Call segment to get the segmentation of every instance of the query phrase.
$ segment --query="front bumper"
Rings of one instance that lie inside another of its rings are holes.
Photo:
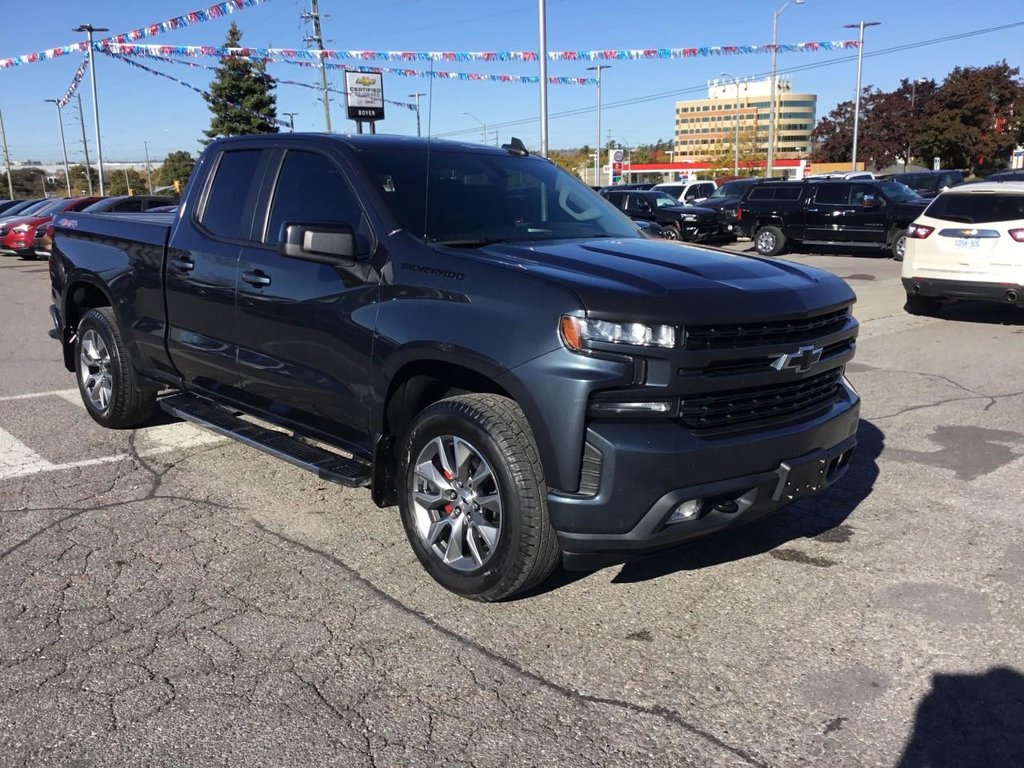
[[[1024,284],[962,281],[916,277],[901,279],[907,294],[931,298],[947,298],[996,302],[1018,306],[1024,306]]]
[[[605,422],[588,427],[587,442],[600,453],[600,477],[594,497],[548,493],[549,514],[559,537],[567,568],[589,568],[625,561],[752,522],[801,497],[821,492],[844,475],[856,444],[860,402],[856,394],[844,385],[835,403],[810,421],[727,437],[701,438],[672,422],[656,423]],[[691,519],[669,523],[672,513],[682,502],[701,498],[700,512]]]

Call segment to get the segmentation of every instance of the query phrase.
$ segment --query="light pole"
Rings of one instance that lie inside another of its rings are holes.
[[[93,47],[93,32],[107,32],[109,28],[100,28],[87,24],[83,24],[71,31],[87,33],[88,46],[87,53],[91,78],[91,87],[93,100],[94,120],[97,146],[99,185],[100,196],[105,196],[102,147],[101,141],[96,80],[96,68]]]
[[[289,118],[289,124],[290,132],[294,132],[294,116],[298,114],[297,112],[282,112],[281,114]]]
[[[769,133],[768,142],[766,176],[773,176],[775,148],[775,133],[777,102],[777,68],[776,63],[778,40],[778,18],[790,4],[799,5],[803,4],[805,0],[787,0],[773,15],[773,34],[771,64],[770,93]]]
[[[596,141],[595,148],[597,155],[594,165],[594,184],[598,185],[598,181],[600,174],[599,167],[601,136],[602,87],[602,70],[611,68],[611,65],[603,64],[585,68],[589,71],[597,71],[597,89]]]
[[[855,24],[846,24],[843,28],[859,28],[859,38],[857,66],[857,74],[853,131],[851,171],[857,170],[857,159],[860,103],[861,96],[862,66],[864,43],[864,27],[877,26],[881,22],[869,22],[861,21]]]
[[[471,113],[467,112],[462,112],[463,115],[469,116],[475,120],[482,128],[483,134],[483,143],[487,145],[487,128],[485,123]]]
[[[148,194],[153,196],[153,188],[150,161],[148,151],[148,139],[144,140],[145,160],[146,164],[147,180]]]
[[[721,72],[719,77],[730,77],[735,87],[735,108],[734,123],[735,127],[734,142],[734,176],[739,176],[739,145],[740,123],[740,111],[739,82],[737,78],[729,73]]]
[[[416,123],[417,127],[417,137],[421,136],[420,104],[420,97],[427,94],[418,92],[407,95],[410,98],[414,98],[415,100]]]
[[[546,0],[539,0],[539,47],[540,69],[540,130],[541,156],[548,158],[548,111],[547,50],[546,21]]]
[[[49,103],[54,103],[56,107],[60,132],[62,147],[67,186],[68,197],[72,197],[70,173],[66,145],[62,120],[60,100],[56,99],[46,99],[45,101]]]
[[[906,172],[908,167],[912,149],[913,128],[913,124],[916,118],[915,106],[916,94],[916,84],[927,82],[927,78],[919,78],[911,81],[911,90],[910,119],[908,122],[908,135],[907,148],[904,161],[904,172]]]
[[[86,132],[81,102],[81,93],[76,93],[77,99],[80,127],[82,132],[83,153],[85,160],[85,165],[89,172],[88,177],[88,192],[89,196],[93,196],[93,183],[91,177],[91,166],[89,161],[89,157]]]

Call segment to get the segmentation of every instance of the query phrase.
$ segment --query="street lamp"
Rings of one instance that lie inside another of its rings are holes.
[[[912,149],[912,142],[914,126],[914,121],[916,117],[915,107],[916,93],[916,84],[928,82],[926,78],[918,78],[911,81],[910,121],[908,119],[908,135],[907,148],[904,161],[904,172],[906,172],[908,167]]]
[[[408,94],[408,98],[415,98],[416,123],[417,127],[417,137],[421,136],[420,104],[420,97],[421,97],[427,94],[418,92],[416,93]]]
[[[773,15],[773,33],[771,66],[770,99],[769,130],[766,175],[770,178],[773,174],[775,147],[775,132],[777,101],[777,89],[776,76],[777,68],[776,63],[778,40],[778,18],[791,3],[795,5],[802,5],[805,0],[787,0]]]
[[[843,28],[859,28],[858,60],[853,132],[851,170],[857,171],[857,158],[860,102],[861,96],[862,66],[864,43],[864,31],[865,27],[880,25],[880,22],[869,22],[861,21],[855,24],[845,24]]]
[[[585,68],[589,71],[597,71],[597,89],[596,143],[595,148],[597,154],[594,165],[594,182],[595,186],[599,184],[598,180],[600,175],[599,168],[601,137],[602,88],[602,70],[611,68],[611,65],[603,64]]]
[[[147,178],[148,195],[153,195],[153,188],[150,161],[148,151],[148,144],[149,138],[144,141],[145,158]]]
[[[46,99],[45,102],[52,103],[56,106],[61,139],[68,195],[69,199],[72,195],[70,173],[64,132],[62,120],[60,100],[56,99]]]
[[[86,32],[88,44],[87,54],[90,73],[94,115],[94,124],[96,136],[98,161],[99,187],[100,196],[105,196],[102,148],[101,142],[96,79],[96,70],[93,46],[93,32],[107,32],[109,28],[99,28],[88,24],[84,24],[72,30],[76,32]]]
[[[735,126],[734,145],[734,176],[739,176],[739,137],[740,129],[739,80],[732,75],[728,73],[723,72],[718,76],[731,78],[735,88],[735,107],[734,122]]]
[[[289,118],[289,124],[290,132],[294,132],[294,116],[298,114],[297,112],[282,112],[281,114]]]
[[[483,132],[483,143],[487,145],[487,128],[485,123],[471,113],[467,112],[462,112],[463,115],[469,116],[475,120],[482,128]]]

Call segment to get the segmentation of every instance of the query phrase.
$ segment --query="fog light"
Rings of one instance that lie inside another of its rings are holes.
[[[673,511],[667,522],[673,523],[691,520],[697,517],[702,507],[702,499],[694,499],[685,501],[678,505]]]
[[[595,415],[666,415],[672,412],[674,405],[673,401],[653,400],[651,401],[591,401],[590,406],[590,412]]]

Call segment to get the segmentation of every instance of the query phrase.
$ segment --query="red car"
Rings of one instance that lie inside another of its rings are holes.
[[[77,198],[58,198],[35,210],[29,215],[5,221],[0,227],[0,253],[7,255],[17,255],[24,259],[36,259],[34,238],[37,228],[41,226],[45,229],[56,215],[70,211],[78,211],[102,198],[96,197],[79,197]]]

